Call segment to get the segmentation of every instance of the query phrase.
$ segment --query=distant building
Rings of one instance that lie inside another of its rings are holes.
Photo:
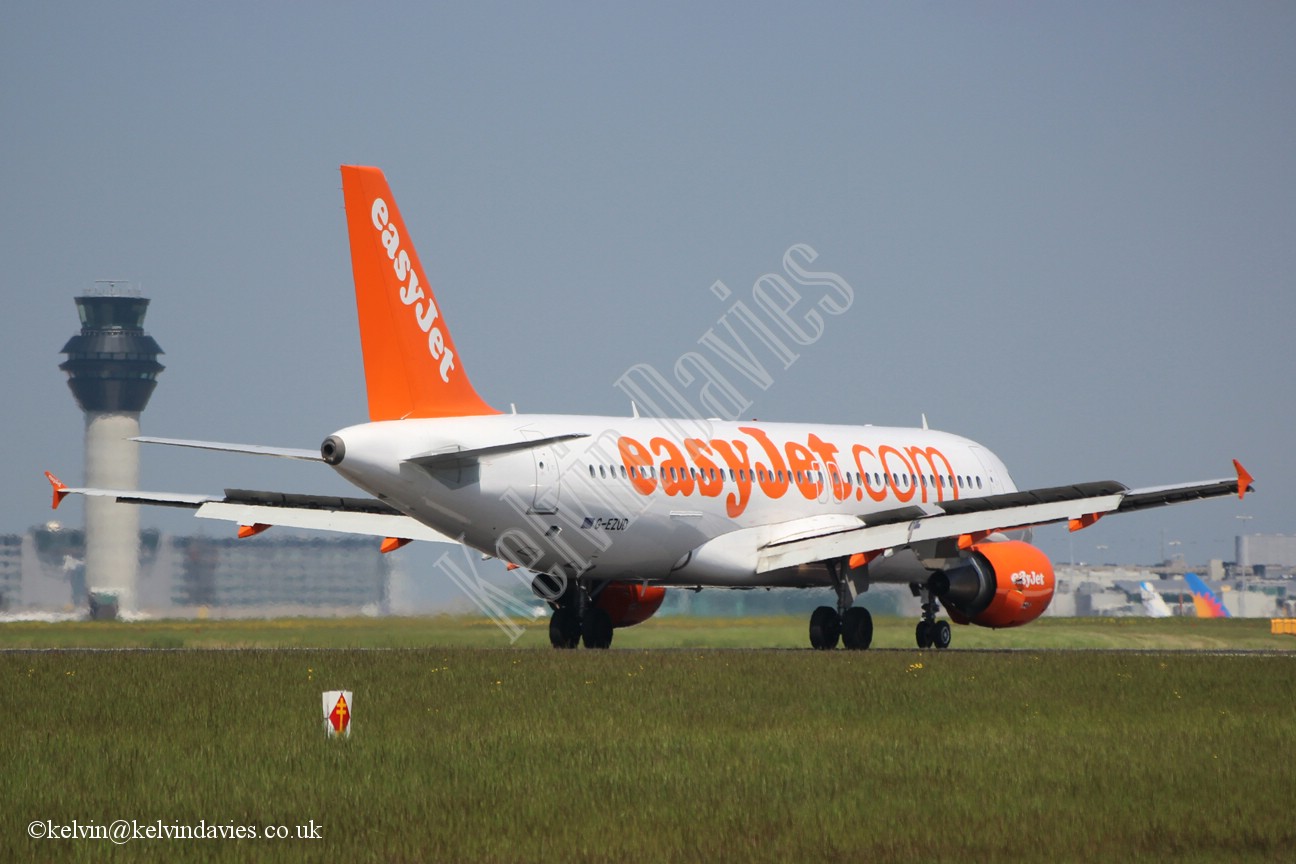
[[[1243,573],[1264,576],[1290,575],[1296,572],[1296,535],[1270,534],[1239,535],[1236,539],[1236,559],[1238,567]]]
[[[133,593],[122,608],[157,617],[190,617],[202,614],[233,617],[244,616],[307,614],[325,615],[387,612],[392,567],[371,538],[319,536],[260,536],[248,539],[164,535],[148,530],[139,533],[138,575]],[[88,608],[89,593],[84,566],[85,532],[51,523],[21,535],[0,536],[0,612],[78,612]]]

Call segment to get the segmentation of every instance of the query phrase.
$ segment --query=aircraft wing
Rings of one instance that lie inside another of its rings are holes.
[[[196,517],[234,522],[240,526],[240,536],[246,536],[276,526],[366,535],[405,541],[417,540],[450,543],[458,541],[431,528],[376,499],[294,494],[248,490],[228,489],[223,496],[67,487],[47,471],[46,476],[53,488],[53,507],[57,507],[67,495],[74,494],[95,497],[109,497],[121,503],[177,507],[195,510]]]
[[[913,505],[861,518],[859,526],[832,526],[815,535],[771,542],[759,551],[757,573],[900,548],[920,542],[958,538],[960,546],[970,545],[994,533],[1067,521],[1072,532],[1089,526],[1108,513],[1128,512],[1192,500],[1235,494],[1240,498],[1250,491],[1252,478],[1235,459],[1236,478],[1133,490],[1119,483],[1107,481],[1021,491],[992,496]]]

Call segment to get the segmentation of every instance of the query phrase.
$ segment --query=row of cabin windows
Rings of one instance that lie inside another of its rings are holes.
[[[914,486],[937,489],[953,488],[964,489],[984,489],[980,475],[917,475],[872,473],[846,472],[844,478],[847,483],[853,481],[855,486],[862,486],[867,483],[876,489],[887,485],[904,490]],[[646,479],[656,479],[660,473],[664,479],[667,473],[650,466],[640,468],[630,467],[628,473],[625,466],[607,466],[590,464],[589,469],[591,478],[617,478],[618,472],[621,479],[642,477]],[[752,481],[767,482],[777,478],[777,482],[784,482],[784,470],[770,471],[763,469],[731,469],[727,470],[729,481],[747,480],[750,473]],[[692,467],[687,470],[693,479],[725,480],[726,469],[699,469]],[[816,482],[821,485],[825,482],[824,471],[795,471],[795,483]],[[682,479],[682,470],[671,466],[668,477],[674,482]],[[836,470],[829,470],[834,485],[840,484],[843,478]],[[787,472],[787,482],[793,482],[794,471]]]

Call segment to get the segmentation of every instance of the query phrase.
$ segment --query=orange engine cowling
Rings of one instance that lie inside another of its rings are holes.
[[[971,554],[958,565],[933,576],[933,591],[946,607],[951,619],[960,624],[970,623],[993,628],[1013,627],[1031,622],[1046,610],[1054,594],[1055,578],[1051,562],[1041,550],[1020,540],[974,544],[971,548]]]
[[[607,612],[614,628],[628,627],[645,621],[658,611],[665,597],[666,589],[660,586],[649,586],[636,582],[609,582],[599,593],[594,602],[595,606]]]

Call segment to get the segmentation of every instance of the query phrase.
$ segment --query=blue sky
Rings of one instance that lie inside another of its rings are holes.
[[[1106,520],[1074,537],[1047,531],[1040,543],[1059,559],[1153,562],[1169,540],[1195,561],[1231,557],[1237,531],[1295,533],[1291,324],[1296,320],[1296,7],[1284,3],[1000,4],[662,4],[622,9],[616,4],[8,4],[0,14],[3,333],[0,531],[21,531],[50,517],[42,469],[81,478],[82,420],[58,368],[58,350],[77,327],[72,299],[99,278],[131,279],[153,300],[147,326],[166,351],[166,370],[142,424],[147,434],[310,447],[366,414],[337,165],[374,164],[385,169],[476,388],[494,404],[550,413],[628,413],[615,379],[635,362],[668,371],[727,308],[709,289],[719,279],[740,295],[801,242],[854,288],[856,300],[751,406],[760,419],[912,425],[921,419],[980,441],[1004,459],[1020,487],[1109,478],[1140,486],[1228,476],[1236,456],[1258,477],[1255,499],[1213,502]],[[243,487],[343,493],[348,487],[323,467],[154,448],[142,453],[144,488],[191,492]],[[143,522],[179,532],[200,529],[181,514],[145,511]]]

